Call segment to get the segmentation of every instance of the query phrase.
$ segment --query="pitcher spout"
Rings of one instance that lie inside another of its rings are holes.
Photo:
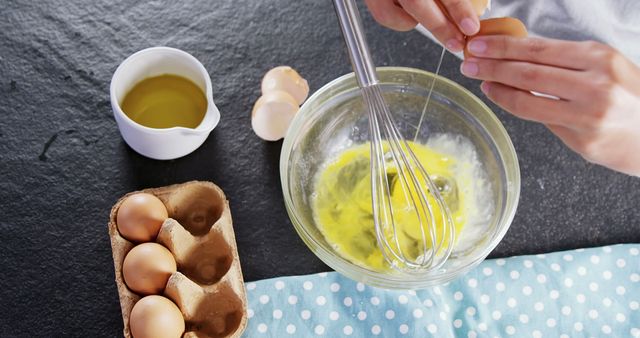
[[[198,134],[204,134],[209,133],[216,127],[219,122],[220,118],[220,113],[215,105],[211,99],[208,103],[208,108],[206,113],[202,121],[196,128],[192,129],[186,129],[190,132]]]

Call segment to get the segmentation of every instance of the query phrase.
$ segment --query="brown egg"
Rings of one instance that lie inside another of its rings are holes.
[[[166,208],[162,201],[152,194],[144,193],[139,193],[127,197],[120,206],[117,212],[117,226],[120,233],[123,237],[131,241],[138,242],[145,242],[154,241],[163,223],[168,217],[168,213]]]
[[[143,243],[131,249],[125,257],[122,270],[125,283],[132,291],[142,295],[161,294],[165,287],[170,276],[175,272],[177,268],[175,259],[169,250],[157,243]]]
[[[527,37],[528,33],[525,25],[518,19],[510,17],[505,17],[501,18],[497,18],[481,20],[480,32],[472,37],[468,37],[467,41],[471,40],[473,37],[493,35],[506,35],[521,38]],[[465,45],[464,54],[465,58],[471,57]]]
[[[160,296],[153,295],[147,296],[139,300],[134,306],[130,314],[129,324],[131,333],[134,338],[177,338],[181,337],[185,329],[185,323],[182,314],[177,306],[167,298]]]

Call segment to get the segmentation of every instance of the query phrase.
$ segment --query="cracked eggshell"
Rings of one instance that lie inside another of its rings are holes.
[[[261,138],[268,141],[275,141],[281,139],[285,136],[289,126],[292,120],[299,108],[296,100],[286,92],[282,91],[270,91],[259,98],[255,104],[251,114],[252,118],[252,127],[255,133]]]
[[[283,91],[291,95],[295,100],[298,106],[302,104],[306,99],[309,93],[309,87],[307,81],[299,75],[297,71],[288,66],[279,66],[268,71],[262,79],[261,88],[263,95],[274,91]]]
[[[480,23],[480,31],[472,37],[467,37],[467,42],[474,37],[494,35],[505,35],[520,38],[526,38],[528,34],[526,27],[523,22],[516,18],[510,17],[504,17],[500,18],[496,18],[481,20]],[[465,59],[472,56],[465,45],[464,53]]]
[[[526,27],[523,22],[516,18],[512,17],[504,17],[500,18],[496,18],[481,20],[480,30],[476,36],[483,35],[507,35],[517,37],[526,37],[528,34]]]
[[[471,0],[471,3],[475,11],[478,16],[482,16],[486,11],[486,10],[491,8],[491,0]]]

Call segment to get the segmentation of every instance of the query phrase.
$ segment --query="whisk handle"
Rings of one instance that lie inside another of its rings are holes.
[[[378,83],[378,80],[375,68],[365,37],[362,24],[357,6],[354,0],[333,0],[334,6],[343,35],[348,50],[352,65],[354,71],[360,87],[367,87]]]

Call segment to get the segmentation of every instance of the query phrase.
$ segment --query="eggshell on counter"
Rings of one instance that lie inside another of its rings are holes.
[[[299,75],[297,71],[288,66],[278,66],[268,71],[263,78],[261,85],[261,90],[263,94],[275,91],[283,91],[291,95],[296,101],[297,105],[301,105],[306,99],[309,93],[309,87],[307,81]]]
[[[295,99],[285,91],[271,91],[260,97],[255,104],[252,113],[252,127],[255,133],[261,138],[268,141],[275,141],[281,139],[285,136],[289,126],[295,115],[299,109],[298,105]]]

